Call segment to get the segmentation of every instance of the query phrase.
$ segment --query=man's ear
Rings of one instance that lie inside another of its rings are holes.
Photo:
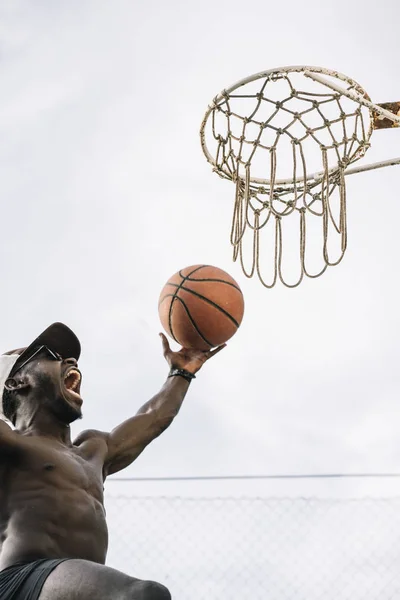
[[[29,387],[29,384],[25,382],[21,381],[17,382],[15,378],[11,378],[7,379],[4,385],[5,389],[11,392],[23,389]]]

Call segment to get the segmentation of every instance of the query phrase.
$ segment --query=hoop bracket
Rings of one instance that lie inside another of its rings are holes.
[[[391,128],[400,127],[399,122],[394,121],[384,116],[376,111],[373,111],[373,126],[375,130]],[[376,104],[381,108],[394,114],[395,116],[400,117],[400,101],[398,102],[393,102]]]
[[[336,83],[306,69],[304,75],[326,86],[327,87],[332,89],[362,105],[370,109],[374,113],[375,113],[384,120],[390,121],[393,123],[388,127],[400,127],[400,103],[375,104],[366,98],[349,89],[346,89]],[[398,110],[392,110],[388,107],[393,104]]]

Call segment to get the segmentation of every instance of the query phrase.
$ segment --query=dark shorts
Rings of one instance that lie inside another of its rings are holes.
[[[42,559],[33,562],[25,563],[20,563],[9,567],[0,572],[0,600],[38,600],[42,588],[47,578],[56,567],[67,559]]]

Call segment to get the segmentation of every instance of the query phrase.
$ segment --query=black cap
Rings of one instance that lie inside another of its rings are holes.
[[[13,367],[11,373],[15,371],[23,362],[27,361],[37,348],[43,345],[46,346],[58,354],[63,358],[72,358],[79,359],[81,351],[81,346],[78,338],[67,326],[60,322],[56,322],[51,325],[45,330],[26,348],[22,352]]]

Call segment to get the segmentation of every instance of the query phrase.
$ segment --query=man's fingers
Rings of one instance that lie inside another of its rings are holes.
[[[216,348],[215,349],[208,352],[208,358],[210,358],[219,352],[226,347],[226,344],[222,344],[222,345]]]
[[[170,347],[168,341],[166,337],[163,333],[159,333],[162,343],[164,357],[170,350]]]

